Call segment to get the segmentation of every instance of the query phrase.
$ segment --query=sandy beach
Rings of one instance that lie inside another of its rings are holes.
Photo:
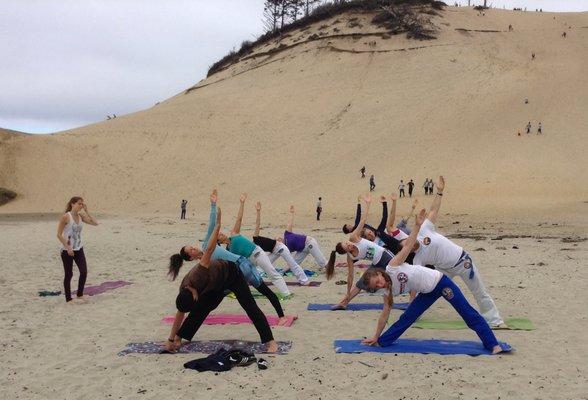
[[[340,338],[359,338],[373,334],[378,311],[333,313],[305,311],[308,303],[334,303],[342,297],[345,288],[333,282],[346,277],[340,270],[335,279],[315,288],[293,287],[294,298],[283,302],[286,313],[300,317],[291,328],[272,328],[277,339],[294,341],[290,354],[263,356],[271,363],[267,371],[259,371],[255,365],[218,374],[184,370],[181,364],[199,356],[194,354],[116,356],[129,341],[166,340],[170,328],[159,321],[162,317],[173,313],[177,284],[166,279],[166,257],[180,245],[203,237],[205,219],[179,220],[175,217],[119,217],[99,216],[101,226],[84,228],[85,248],[89,266],[88,284],[127,279],[134,284],[89,299],[86,304],[66,305],[62,297],[37,297],[38,290],[60,290],[63,272],[54,238],[55,217],[4,215],[0,217],[3,275],[0,281],[2,293],[1,398],[14,399],[122,398],[126,399],[195,398],[307,398],[326,399],[362,397],[420,399],[430,398],[497,399],[586,399],[586,313],[588,277],[583,260],[588,254],[584,225],[575,225],[547,219],[532,225],[477,220],[470,216],[444,215],[439,223],[440,230],[451,235],[482,236],[486,239],[453,239],[472,253],[503,316],[529,317],[536,326],[536,331],[496,331],[498,338],[513,345],[515,353],[493,357],[421,355],[335,354],[332,340]],[[195,338],[203,340],[224,339],[259,340],[252,325],[204,326]],[[325,252],[339,240],[339,221],[327,218],[319,223],[306,221],[299,228],[316,236]],[[476,340],[474,332],[467,330],[454,331],[409,329],[404,337]],[[441,299],[426,313],[426,317],[455,317],[455,312]],[[235,300],[225,299],[217,312],[241,313]],[[266,226],[266,234],[280,234],[280,226]],[[265,312],[273,313],[268,301],[257,301]],[[360,297],[358,302],[379,302],[381,297]],[[302,266],[316,270],[314,262],[308,258]],[[325,281],[324,274],[313,279]],[[251,235],[250,225],[243,233]]]

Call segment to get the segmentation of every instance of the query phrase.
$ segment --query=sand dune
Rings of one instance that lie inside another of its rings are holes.
[[[206,191],[217,185],[227,200],[244,190],[266,203],[268,213],[279,214],[291,201],[310,214],[317,196],[323,196],[326,211],[333,217],[347,213],[356,193],[367,189],[367,181],[359,179],[358,169],[364,164],[376,176],[377,190],[387,193],[396,189],[399,179],[415,179],[419,188],[425,178],[444,173],[458,195],[447,203],[448,210],[491,213],[577,213],[588,196],[586,150],[588,76],[585,72],[588,54],[588,13],[562,14],[490,10],[482,17],[467,7],[449,8],[433,20],[440,29],[437,41],[414,41],[402,35],[382,38],[382,30],[369,23],[372,15],[342,15],[256,49],[252,56],[198,83],[193,91],[179,94],[150,109],[54,135],[17,137],[1,141],[0,152],[3,161],[0,184],[21,194],[18,200],[2,208],[0,212],[60,211],[65,199],[73,194],[82,194],[94,208],[109,213],[175,213],[181,198],[188,198],[197,209],[206,207]],[[533,125],[533,135],[518,137],[529,120]],[[267,55],[262,54],[283,44],[289,49]],[[538,121],[543,122],[543,136],[534,134]],[[314,33],[325,35],[324,39],[307,41]],[[350,18],[358,18],[359,26],[348,27]],[[340,35],[357,33],[356,38]],[[566,30],[567,40],[560,36]]]

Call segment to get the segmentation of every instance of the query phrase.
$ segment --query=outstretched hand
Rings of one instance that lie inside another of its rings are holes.
[[[398,195],[395,193],[394,193],[390,195],[390,199],[393,201],[396,201],[398,199]]]
[[[289,213],[290,212],[292,214],[294,214],[295,210],[294,205],[290,205]]]
[[[421,211],[416,215],[415,222],[417,226],[421,226],[424,222],[426,218],[426,211],[425,209],[421,209]]]
[[[372,197],[370,192],[368,195],[367,193],[367,195],[363,197],[363,200],[366,204],[370,204],[372,201]]]
[[[360,193],[357,198],[357,202],[360,203],[361,203],[361,199],[362,197]]]
[[[439,176],[439,178],[437,184],[437,190],[438,192],[442,192],[444,190],[445,184],[445,180],[443,176]]]
[[[247,198],[247,194],[246,193],[242,193],[244,194],[241,194],[240,198],[240,202],[243,203],[245,202]]]
[[[415,198],[412,205],[412,210],[413,210],[417,207],[418,203],[418,199]]]
[[[378,344],[378,338],[367,338],[362,340],[362,344],[366,345],[373,346]]]
[[[217,208],[216,217],[216,225],[220,225],[221,221],[221,216],[222,212],[220,207]]]
[[[258,200],[255,205],[255,209],[258,211],[261,211],[261,204]]]
[[[218,194],[217,189],[213,189],[213,190],[210,196],[210,200],[211,204],[216,204],[216,203],[218,199]]]
[[[386,202],[386,197],[383,195],[380,196],[380,200],[382,203]]]

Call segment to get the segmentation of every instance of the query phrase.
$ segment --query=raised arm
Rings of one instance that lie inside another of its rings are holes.
[[[358,195],[357,201],[356,214],[353,228],[351,229],[354,230],[355,230],[361,219],[361,195]]]
[[[379,231],[383,231],[386,227],[386,225],[388,217],[388,209],[387,205],[386,198],[385,196],[380,196],[380,200],[382,203],[383,208],[381,221],[377,229]]]
[[[90,214],[85,203],[83,203],[83,208],[84,212],[79,214],[81,217],[83,222],[90,225],[96,226],[99,224],[97,220],[92,216]]]
[[[388,218],[386,229],[391,235],[394,230],[395,230],[394,224],[395,220],[396,209],[397,203],[397,194],[395,193],[390,196],[390,198],[392,201],[391,211]]]
[[[386,325],[389,318],[390,313],[393,306],[393,298],[390,287],[389,293],[384,296],[384,302],[383,309],[378,320],[375,335],[371,338],[366,339],[362,340],[362,343],[368,345],[376,345],[380,336],[382,333]]]
[[[361,232],[367,220],[367,218],[369,214],[370,205],[372,200],[371,194],[369,194],[363,198],[363,200],[366,206],[365,213],[363,214],[359,223],[351,234],[350,236],[350,240],[354,242],[358,242],[361,238]]]
[[[404,262],[412,250],[416,241],[420,228],[425,219],[426,212],[423,208],[416,218],[415,225],[408,238],[404,241],[402,250],[397,254],[393,257],[388,266],[398,266]]]
[[[205,251],[199,263],[202,266],[208,268],[210,264],[211,256],[217,245],[218,234],[219,234],[221,223],[221,209],[219,208],[217,209],[215,225],[213,230],[209,241]]]
[[[286,230],[290,232],[294,232],[292,231],[293,227],[293,222],[294,214],[295,210],[294,205],[290,205],[290,210],[289,208],[290,216],[287,225]]]
[[[412,217],[414,213],[416,208],[418,205],[418,199],[415,198],[411,207],[411,210],[407,217],[406,216],[405,221],[409,221]]]
[[[246,198],[247,200],[247,195],[248,194],[244,193],[240,195],[240,205],[235,224],[231,232],[232,235],[235,235],[240,233],[240,232],[242,221],[244,210],[244,205]]]
[[[439,176],[439,179],[437,183],[437,193],[431,205],[429,213],[428,218],[431,222],[435,224],[439,211],[443,194],[444,187],[445,185],[445,181],[443,176]]]
[[[254,232],[254,236],[259,236],[260,232],[260,221],[261,207],[261,203],[258,201],[255,206],[256,212],[256,223]]]
[[[218,195],[217,189],[214,189],[210,196],[211,208],[208,227],[206,235],[203,241],[203,246],[206,246],[211,236],[215,226],[216,216],[217,209],[216,206]]]

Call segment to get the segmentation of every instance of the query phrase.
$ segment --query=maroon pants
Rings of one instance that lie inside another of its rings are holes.
[[[82,247],[79,251],[74,251],[74,257],[68,255],[67,251],[60,251],[65,273],[63,282],[66,300],[67,302],[72,300],[70,286],[73,275],[73,262],[75,262],[80,272],[80,276],[78,282],[77,296],[82,297],[87,275],[87,268],[85,255]]]

